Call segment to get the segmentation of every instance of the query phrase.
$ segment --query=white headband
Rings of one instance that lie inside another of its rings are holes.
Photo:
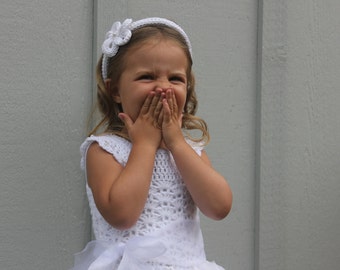
[[[119,47],[129,42],[132,35],[132,31],[136,29],[144,27],[150,25],[164,25],[169,27],[175,30],[181,34],[185,40],[189,50],[189,51],[192,56],[192,50],[190,41],[188,37],[182,28],[178,25],[172,21],[162,18],[154,17],[140,20],[133,22],[132,19],[126,19],[122,24],[118,21],[113,24],[110,31],[106,32],[105,40],[102,45],[102,51],[103,55],[102,64],[102,76],[104,80],[107,79],[107,69],[108,59],[116,55],[119,49]]]

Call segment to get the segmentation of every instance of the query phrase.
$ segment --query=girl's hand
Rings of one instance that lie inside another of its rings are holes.
[[[172,89],[167,89],[165,95],[162,101],[163,106],[163,110],[160,119],[162,119],[162,133],[164,142],[167,147],[170,151],[177,143],[184,142],[184,138],[181,130],[182,122],[182,113],[179,113],[176,98],[174,93]]]
[[[140,110],[140,112],[134,123],[128,114],[122,113],[119,114],[120,119],[124,122],[128,134],[130,139],[133,144],[137,143],[141,143],[145,145],[150,145],[156,148],[160,145],[162,135],[159,123],[162,109],[162,96],[161,91],[151,91],[146,98]]]

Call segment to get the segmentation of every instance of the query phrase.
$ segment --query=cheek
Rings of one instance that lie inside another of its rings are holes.
[[[177,105],[180,112],[182,112],[184,110],[184,106],[186,101],[186,97],[187,93],[186,90],[180,90],[182,91],[178,91],[175,93]]]
[[[125,96],[123,101],[122,102],[123,108],[125,113],[126,113],[134,120],[136,119],[139,114],[140,110],[143,105],[147,95],[145,94],[137,94],[139,95],[133,94],[135,95],[131,95]]]

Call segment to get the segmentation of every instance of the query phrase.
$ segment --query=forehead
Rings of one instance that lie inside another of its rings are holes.
[[[185,55],[185,50],[179,41],[175,40],[175,39],[159,35],[155,35],[157,36],[149,37],[148,39],[142,40],[139,42],[133,45],[129,48],[129,54],[139,50],[144,50],[148,51],[149,50],[154,48],[152,47],[157,47],[157,45],[163,45],[169,47],[169,49],[174,48],[176,48],[182,50]]]
[[[188,66],[188,61],[187,56],[184,49],[178,41],[168,38],[162,38],[154,37],[134,45],[129,48],[129,52],[126,54],[125,61],[126,64],[136,64],[137,61],[145,65],[165,61],[163,62],[172,63],[179,66],[184,64],[186,69]]]

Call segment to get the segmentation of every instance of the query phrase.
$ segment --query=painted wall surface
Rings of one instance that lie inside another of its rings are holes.
[[[297,269],[302,270],[339,269],[340,261],[339,251],[340,243],[340,79],[340,16],[340,2],[335,0],[317,1],[272,1],[262,0],[260,8],[261,25],[259,42],[261,64],[259,68],[259,130],[258,193],[259,204],[258,227],[258,269],[265,270],[273,269],[280,270]]]
[[[0,220],[0,269],[7,270],[38,269],[51,270],[68,269],[72,260],[70,253],[82,247],[89,237],[88,211],[84,195],[84,185],[79,166],[79,145],[84,137],[87,115],[91,105],[92,51],[92,1],[77,0],[73,1],[24,1],[1,1],[0,16],[0,92]]]
[[[208,258],[214,260],[228,269],[290,270],[337,269],[340,264],[338,253],[340,238],[338,231],[340,224],[339,200],[340,196],[340,119],[339,115],[340,93],[340,49],[339,14],[340,2],[336,0],[288,1],[250,0],[228,1],[223,0],[211,1],[196,0],[180,1],[155,0],[135,1],[120,0],[30,1],[11,0],[3,2],[0,9],[0,125],[0,269],[13,270],[48,269],[68,269],[72,264],[74,253],[80,251],[91,237],[89,215],[84,189],[84,179],[79,167],[79,147],[86,134],[87,118],[93,102],[93,72],[104,35],[114,20],[122,20],[128,17],[136,19],[151,16],[167,17],[176,21],[186,30],[193,44],[194,62],[199,102],[199,114],[208,122],[212,138],[207,150],[215,168],[228,179],[234,194],[234,204],[231,214],[223,221],[217,222],[201,217]]]

